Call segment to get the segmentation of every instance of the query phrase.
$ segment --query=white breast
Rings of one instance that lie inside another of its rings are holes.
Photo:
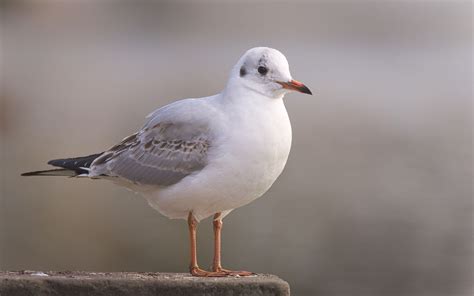
[[[230,151],[233,167],[229,172],[234,175],[234,180],[239,180],[236,195],[240,192],[242,196],[242,187],[247,189],[246,196],[239,199],[250,201],[260,196],[269,189],[269,188],[281,173],[286,163],[289,153],[291,145],[291,125],[285,108],[281,99],[263,108],[258,108],[246,111],[236,115],[235,121],[240,123],[230,131],[231,136],[228,142],[224,145],[223,149]]]
[[[201,171],[184,179],[179,183],[151,194],[147,198],[151,205],[165,215],[171,218],[186,218],[188,213],[192,211],[198,220],[205,218],[218,212],[228,211],[244,205],[263,195],[282,172],[288,158],[291,145],[291,125],[283,101],[281,99],[267,102],[260,106],[246,106],[242,104],[233,107],[232,112],[226,112],[225,121],[218,124],[220,130],[212,151],[210,151],[208,165]]]

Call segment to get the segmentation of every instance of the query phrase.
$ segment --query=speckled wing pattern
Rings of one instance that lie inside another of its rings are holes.
[[[210,139],[208,135],[206,125],[192,124],[184,122],[162,122],[152,119],[142,130],[126,138],[120,143],[106,151],[92,163],[92,169],[104,175],[123,178],[134,183],[161,186],[168,186],[176,183],[190,174],[204,168],[207,162],[207,153],[210,146]]]

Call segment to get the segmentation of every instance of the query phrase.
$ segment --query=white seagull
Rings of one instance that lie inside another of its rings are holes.
[[[222,219],[234,209],[245,205],[263,195],[271,186],[284,169],[290,150],[292,135],[290,121],[282,99],[287,92],[294,91],[311,94],[310,90],[302,83],[292,79],[287,60],[283,54],[277,50],[265,47],[257,47],[247,51],[232,69],[225,89],[217,95],[201,98],[190,98],[177,101],[156,110],[149,115],[143,128],[102,153],[81,157],[52,160],[47,163],[61,168],[43,171],[30,172],[22,175],[86,177],[93,179],[107,179],[142,194],[153,208],[171,219],[187,219],[189,227],[191,258],[190,273],[195,276],[213,277],[220,276],[247,276],[253,273],[245,271],[232,271],[221,267],[221,237]],[[214,237],[214,258],[211,272],[198,267],[196,245],[196,231],[199,221],[213,215]]]

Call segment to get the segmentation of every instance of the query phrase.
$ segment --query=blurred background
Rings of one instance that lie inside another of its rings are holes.
[[[224,221],[223,258],[225,267],[277,274],[290,283],[293,295],[471,295],[473,254],[472,141],[472,2],[424,1],[231,2],[223,3],[202,1],[162,3],[157,1],[1,1],[0,192],[0,269],[6,270],[62,270],[187,272],[188,260],[187,227],[185,221],[171,221],[151,209],[141,197],[105,181],[59,178],[20,178],[22,172],[47,168],[46,161],[54,158],[85,155],[103,150],[140,128],[149,111],[178,99],[216,94],[224,87],[230,68],[247,49],[258,45],[280,49],[288,58],[294,78],[302,81],[313,90],[313,97],[290,93],[285,100],[294,131],[292,151],[286,169],[268,193],[254,202],[230,214]],[[199,257],[202,267],[210,266],[212,255],[212,233],[209,219],[201,223],[199,234]]]

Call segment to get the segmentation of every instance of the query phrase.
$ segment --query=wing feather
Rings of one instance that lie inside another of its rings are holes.
[[[168,186],[176,183],[185,177],[205,167],[207,163],[208,150],[211,146],[212,139],[209,129],[209,121],[202,118],[183,116],[183,104],[176,104],[178,108],[172,108],[168,106],[152,113],[147,124],[138,132],[124,139],[118,144],[106,151],[91,164],[91,175],[104,175],[122,178],[137,184]],[[173,113],[181,112],[180,116],[169,116]],[[189,106],[185,106],[185,111],[189,110]]]

